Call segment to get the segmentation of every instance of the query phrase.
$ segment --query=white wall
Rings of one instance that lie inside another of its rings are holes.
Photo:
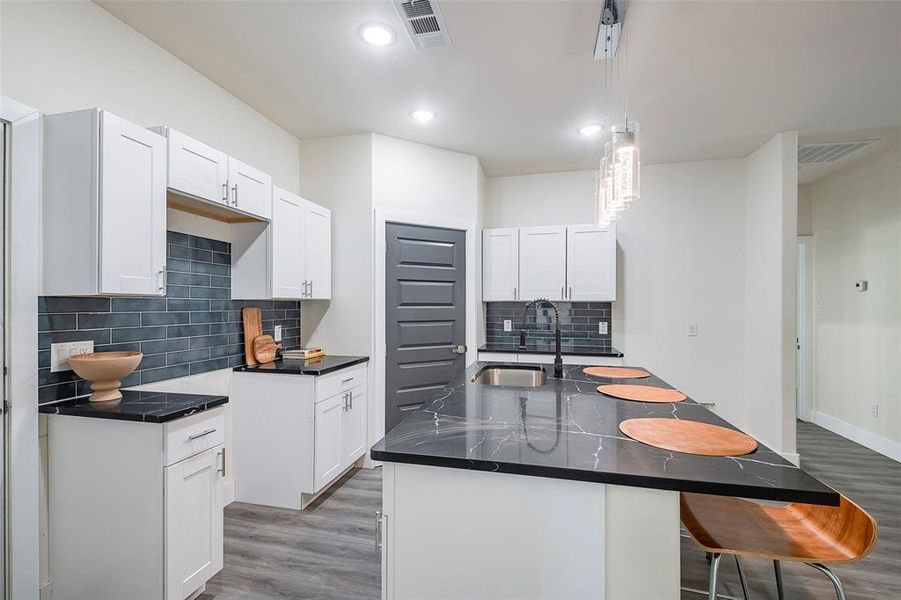
[[[307,301],[303,302],[301,330],[304,345],[323,346],[328,353],[366,355],[370,353],[372,329],[372,187],[372,135],[363,134],[301,141],[301,160],[304,166],[301,176],[301,195],[332,210],[332,301]]]
[[[797,236],[813,236],[812,192],[812,184],[798,184],[797,201],[798,201],[797,232]]]
[[[811,184],[815,249],[815,318],[814,399],[815,421],[895,458],[901,460],[901,341],[901,175],[901,142],[895,140],[877,153]],[[868,280],[867,292],[855,292],[854,281]],[[874,403],[879,403],[879,418],[871,416]]]
[[[624,352],[626,364],[646,366],[700,402],[715,403],[719,414],[791,458],[795,452],[793,424],[794,392],[783,389],[788,376],[782,342],[794,340],[794,280],[785,294],[785,280],[793,275],[795,236],[796,214],[796,193],[789,189],[796,168],[787,164],[791,136],[776,137],[778,162],[767,152],[745,159],[652,165],[642,167],[642,196],[617,223],[617,300],[613,305],[613,345]],[[595,217],[594,170],[488,179],[487,227],[590,223]],[[774,356],[752,359],[752,363],[771,370],[774,381],[763,381],[747,370],[748,337],[753,349],[764,348]],[[779,332],[778,343],[766,345],[750,327],[749,318]],[[777,272],[772,281],[758,286],[757,265],[763,263]],[[773,307],[759,314],[748,299],[748,285],[755,286],[749,296]],[[767,394],[772,412],[759,413],[759,398]],[[748,258],[748,243],[754,252],[772,242],[765,255]],[[748,232],[748,218],[763,219],[767,224]],[[789,325],[783,311],[791,304],[791,334],[784,334]],[[698,324],[699,336],[687,336],[688,324]],[[791,251],[791,274],[784,260],[786,243]],[[758,177],[772,183],[758,185]],[[753,209],[747,208],[751,198],[756,203]]]
[[[746,390],[743,422],[748,432],[774,449],[787,454],[795,454],[795,374],[797,227],[797,132],[778,134],[746,159],[745,241],[745,306],[744,315],[746,352],[744,361]]]
[[[299,186],[299,143],[296,138],[95,4],[85,1],[60,2],[3,2],[0,29],[0,71],[2,75],[2,94],[30,105],[44,114],[99,106],[144,126],[170,125],[271,174],[275,184],[296,193]]]

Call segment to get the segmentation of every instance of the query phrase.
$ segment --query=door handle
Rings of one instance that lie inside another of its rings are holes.
[[[464,345],[459,345],[453,348],[452,347],[452,352],[456,354],[465,354],[466,350],[466,346]]]

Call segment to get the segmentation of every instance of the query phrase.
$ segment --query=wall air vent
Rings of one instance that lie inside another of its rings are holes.
[[[450,45],[450,39],[447,33],[445,21],[435,0],[395,0],[395,5],[413,44],[419,50],[432,50]]]
[[[879,141],[878,139],[867,139],[863,140],[858,140],[800,145],[798,148],[798,166],[806,164],[822,164],[833,163],[845,158]]]

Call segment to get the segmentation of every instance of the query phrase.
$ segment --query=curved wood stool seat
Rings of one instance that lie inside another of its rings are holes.
[[[803,562],[817,568],[830,578],[840,599],[845,597],[840,581],[823,563],[851,562],[863,558],[871,551],[878,537],[878,527],[874,517],[842,495],[838,507],[794,503],[785,505],[771,505],[736,498],[687,493],[681,493],[680,498],[680,514],[682,523],[694,540],[707,552],[712,554],[710,599],[715,599],[716,567],[722,554],[735,554],[743,589],[747,598],[746,587],[738,556],[747,556],[773,560],[776,571],[779,599],[783,598],[779,561]]]

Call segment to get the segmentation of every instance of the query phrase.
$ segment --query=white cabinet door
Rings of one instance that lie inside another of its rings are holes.
[[[227,184],[228,174],[228,155],[215,149],[176,130],[169,128],[168,133],[168,187],[180,193],[214,202],[223,203],[228,202],[229,196]]]
[[[230,189],[230,204],[234,207],[245,212],[267,219],[271,217],[272,199],[272,189],[271,176],[232,157],[229,157],[228,182]]]
[[[616,297],[616,249],[615,226],[602,227],[591,225],[567,226],[567,296],[570,301],[614,301]]]
[[[166,221],[166,141],[162,136],[124,120],[110,113],[101,111],[100,168],[100,237],[99,242],[100,276],[99,293],[104,294],[130,294],[163,295],[165,291]]]
[[[331,211],[314,203],[307,201],[305,230],[306,252],[306,279],[308,283],[305,297],[315,299],[331,299]]]
[[[222,474],[224,470],[224,449],[220,445],[165,468],[165,600],[184,600],[223,567],[223,529]]]
[[[342,471],[342,424],[344,408],[344,398],[342,393],[315,404],[314,415],[314,486],[317,491],[335,478]]]
[[[519,299],[519,230],[514,227],[504,229],[487,229],[483,231],[483,301],[511,301]]]
[[[342,435],[343,468],[348,467],[365,453],[366,435],[366,407],[367,398],[365,386],[360,386],[347,392],[346,407],[343,412]]]
[[[538,227],[520,228],[519,233],[519,257],[520,291],[518,299],[527,301],[539,298],[546,298],[552,300],[565,300],[566,250],[566,226],[555,226],[553,227]]]
[[[303,284],[306,279],[305,266],[305,239],[306,203],[299,196],[273,186],[273,202],[272,217],[270,226],[272,239],[271,244],[272,298],[299,299],[303,297],[303,291],[307,288]]]

